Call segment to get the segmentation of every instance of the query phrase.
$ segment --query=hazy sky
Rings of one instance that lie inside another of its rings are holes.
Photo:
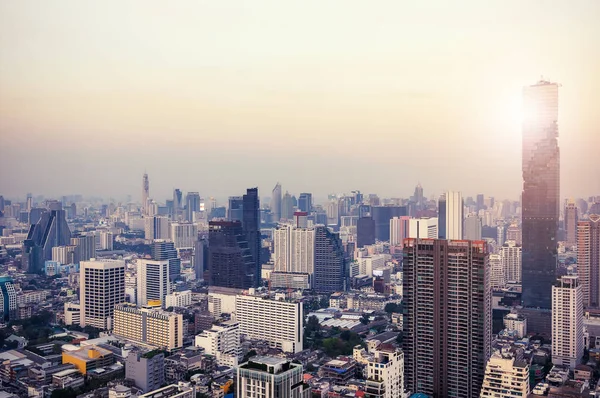
[[[241,193],[245,187],[258,186],[266,196],[278,180],[290,192],[312,191],[318,196],[355,189],[384,196],[408,197],[420,180],[427,196],[448,189],[517,199],[522,187],[520,112],[522,86],[535,83],[541,76],[561,83],[560,96],[561,197],[600,194],[600,0],[579,1],[330,1],[197,1],[60,1],[0,0],[0,194],[25,196],[26,191],[49,196],[73,193],[140,198],[143,170],[150,174],[151,196],[162,202],[176,187],[218,197]]]

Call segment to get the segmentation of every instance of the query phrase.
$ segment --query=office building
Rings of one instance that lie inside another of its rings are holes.
[[[577,276],[562,276],[555,285],[552,286],[552,362],[557,365],[569,366],[573,370],[583,357],[584,347],[583,324],[583,309],[582,290]]]
[[[272,221],[276,223],[280,221],[282,217],[282,193],[281,184],[277,183],[272,192],[271,202],[271,206]]]
[[[79,263],[78,246],[56,246],[52,248],[52,261],[57,262],[64,265],[67,264],[74,264]]]
[[[144,218],[145,228],[145,237],[146,241],[151,242],[154,240],[158,239],[162,240],[169,239],[170,236],[169,223],[168,217],[164,216],[157,216],[149,217],[151,216]]]
[[[523,315],[515,313],[510,313],[505,315],[503,319],[503,324],[505,329],[515,331],[517,335],[517,338],[523,338],[527,336],[527,319]]]
[[[67,349],[63,348],[62,357],[62,364],[72,364],[81,374],[85,375],[93,370],[106,368],[115,363],[115,357],[112,351],[100,347],[95,345],[79,347],[72,346]]]
[[[402,216],[398,217],[393,217],[390,221],[390,246],[402,246],[405,238],[409,237],[410,221],[411,217],[407,216]],[[436,233],[437,231],[437,224],[436,226]],[[437,235],[434,237],[437,238]]]
[[[195,222],[196,220],[195,214],[201,211],[201,200],[200,196],[198,192],[189,192],[186,196],[186,206],[185,210],[186,218],[185,216],[186,221],[191,222]]]
[[[503,246],[506,240],[506,227],[503,221],[499,221],[497,224],[496,231],[496,242],[498,246]]]
[[[70,241],[71,245],[77,247],[78,261],[87,261],[91,259],[96,257],[96,237],[94,233],[87,232],[89,233],[82,234],[76,237],[72,237]]]
[[[459,240],[463,239],[464,208],[464,204],[462,195],[460,192],[452,191],[445,192],[445,230],[444,239]]]
[[[210,283],[211,286],[217,286],[242,289],[247,289],[254,286],[255,276],[255,263],[249,248],[246,236],[243,231],[241,222],[237,221],[211,221],[209,224],[209,241],[208,252]]]
[[[303,369],[302,365],[291,362],[284,358],[260,356],[255,356],[245,363],[236,368],[235,374],[236,398],[309,398],[311,395],[311,390],[303,381]]]
[[[517,245],[515,241],[507,240],[503,246],[499,248],[502,263],[502,267],[506,282],[521,283],[521,278],[522,250],[521,246]]]
[[[214,325],[209,329],[204,331],[195,337],[195,346],[203,348],[206,354],[215,356],[218,364],[224,366],[228,366],[233,367],[238,365],[238,360],[241,359],[240,328],[239,322],[233,321],[226,321],[218,325]]]
[[[477,194],[476,199],[476,209],[478,213],[481,210],[485,209],[484,199],[484,195],[482,194]]]
[[[169,279],[172,281],[176,279],[180,275],[181,271],[181,259],[179,256],[176,248],[174,242],[167,240],[153,240],[151,247],[151,255],[153,260],[161,261],[165,261],[165,260],[169,262]]]
[[[482,220],[477,214],[471,214],[465,218],[464,223],[464,239],[469,240],[482,240]]]
[[[209,254],[208,247],[208,242],[202,238],[201,240],[197,240],[194,244],[194,250],[193,254],[192,263],[194,270],[195,276],[197,280],[204,280],[204,273],[208,268],[208,262],[209,264],[208,255]]]
[[[489,254],[490,285],[494,289],[503,289],[506,285],[506,276],[504,272],[501,255],[497,254]]]
[[[126,379],[132,380],[137,388],[141,389],[143,393],[158,389],[165,384],[164,354],[162,351],[154,350],[143,353],[139,351],[130,351],[126,358],[125,367],[125,375]]]
[[[6,322],[6,321],[13,320],[17,319],[17,310],[18,308],[17,297],[13,279],[7,276],[2,276],[0,279],[0,319]]]
[[[112,251],[114,246],[114,235],[112,232],[108,231],[101,231],[100,234],[100,249],[103,250]]]
[[[253,287],[259,287],[262,280],[261,277],[262,264],[261,259],[261,249],[262,245],[260,229],[260,204],[258,188],[248,188],[246,193],[243,197],[243,211],[242,226],[254,264],[253,281],[252,280]]]
[[[556,262],[557,236],[559,213],[560,178],[558,138],[558,84],[545,81],[541,81],[534,85],[523,88],[524,112],[522,150],[523,189],[522,196],[522,273],[523,307],[529,307],[550,309],[551,305],[552,286],[556,279]]]
[[[447,226],[446,217],[447,219],[446,212],[446,207],[447,203],[446,198],[446,194],[441,194],[438,200],[438,235],[439,239],[446,239],[446,230]]]
[[[373,357],[369,360],[366,371],[367,377],[365,383],[365,398],[395,398],[407,396],[404,386],[404,356],[402,351],[391,344],[383,343],[373,353]]]
[[[382,241],[382,242],[390,240],[390,221],[395,217],[408,216],[407,209],[405,206],[371,206],[371,216],[375,224],[375,240]]]
[[[518,357],[514,352],[508,350],[495,352],[488,361],[486,366],[485,375],[480,396],[482,398],[513,398],[517,397],[528,398],[530,392],[529,383],[530,373],[528,361],[523,358],[522,352]]]
[[[310,193],[301,193],[298,198],[298,210],[301,212],[305,212],[310,213],[312,210],[312,194]]]
[[[142,214],[146,215],[147,213],[147,204],[149,200],[149,181],[148,174],[144,173],[143,177],[142,190]]]
[[[291,220],[293,217],[294,210],[294,206],[292,198],[292,196],[286,191],[282,198],[281,205],[281,219],[286,220]]]
[[[114,306],[114,322],[113,335],[130,340],[137,343],[144,344],[154,347],[169,350],[180,348],[183,346],[183,315],[172,312],[168,312],[153,308],[147,307],[139,308],[132,304],[125,303]]]
[[[515,245],[521,246],[522,244],[522,236],[521,229],[518,225],[517,223],[511,223],[508,227],[506,231],[506,241],[513,241],[517,244]]]
[[[409,235],[405,237],[414,238],[422,238],[437,239],[439,233],[438,228],[438,219],[433,217],[431,218],[414,218],[410,219],[409,223],[408,234]]]
[[[65,325],[79,325],[81,321],[81,307],[79,303],[65,302],[64,305],[64,317]]]
[[[230,196],[228,202],[227,217],[229,221],[242,221],[243,217],[243,196]]]
[[[235,318],[240,324],[240,332],[251,339],[258,339],[268,341],[273,348],[278,348],[286,352],[296,353],[303,350],[303,307],[301,302],[276,300],[254,295],[236,295],[235,300]]]
[[[345,266],[345,258],[344,249],[339,234],[331,232],[328,228],[322,225],[317,225],[315,228],[315,255],[314,282],[313,286],[315,291],[319,292],[328,293],[345,290],[345,277],[346,273]]]
[[[573,200],[569,200],[565,206],[564,217],[564,223],[566,238],[566,247],[574,247],[577,243],[578,214],[578,210]]]
[[[584,308],[598,308],[600,305],[600,289],[599,285],[600,281],[600,215],[592,214],[588,220],[578,222],[577,239],[577,272],[582,291],[583,301]]]
[[[489,277],[487,244],[482,241],[458,241],[408,238],[404,244],[403,278],[404,332],[403,349],[405,357],[405,385],[407,390],[435,396],[478,397],[483,380],[485,365],[490,353],[492,327],[491,322],[491,290]]]
[[[125,262],[122,260],[92,260],[80,262],[80,299],[81,311],[80,315],[82,328],[88,325],[104,330],[112,329],[112,322],[115,305],[125,302]]]
[[[171,231],[170,238],[173,242],[176,249],[189,249],[193,248],[195,243],[198,239],[198,228],[196,224],[190,223],[171,223]]]
[[[159,260],[137,259],[137,303],[140,307],[146,305],[150,302],[154,302],[159,301],[161,305],[165,305],[167,295],[171,293],[171,288],[169,274],[169,260]]]
[[[357,220],[357,248],[361,248],[367,245],[371,245],[375,243],[375,223],[372,217],[362,217]]]
[[[70,244],[71,234],[69,227],[66,220],[66,214],[59,203],[52,205],[53,209],[48,212],[43,213],[40,219],[35,225],[31,225],[26,238],[23,243],[23,269],[30,273],[42,273],[44,269],[44,262],[52,259],[52,248],[56,246],[66,246]]]
[[[180,307],[182,308],[190,306],[192,303],[192,294],[191,290],[185,290],[187,291],[175,292],[168,294],[165,298],[165,308],[176,307]]]
[[[181,218],[183,207],[183,201],[182,191],[179,189],[174,189],[173,193],[172,206],[172,219],[174,220],[178,220]]]

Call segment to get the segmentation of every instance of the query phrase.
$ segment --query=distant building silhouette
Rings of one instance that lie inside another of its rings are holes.
[[[587,308],[596,308],[600,307],[600,215],[592,214],[588,220],[578,221],[577,246],[577,272],[582,290],[583,306]]]
[[[52,248],[56,246],[66,246],[70,244],[71,234],[69,227],[66,220],[66,214],[64,210],[60,209],[60,204],[58,204],[59,209],[52,210],[43,214],[38,222],[30,227],[28,235],[23,244],[23,268],[29,273],[39,273],[43,272],[44,266],[44,262],[52,259]]]
[[[254,286],[257,287],[261,284],[261,271],[262,267],[261,256],[261,249],[260,218],[260,203],[258,191],[258,188],[249,188],[243,198],[243,214],[242,225],[254,263]]]
[[[357,248],[361,248],[366,245],[370,245],[375,243],[375,221],[370,217],[360,217],[357,222]]]
[[[299,197],[298,196],[298,200],[297,207],[298,205],[298,210],[304,212],[309,212],[309,214],[312,210],[312,194],[310,193],[301,193]]]
[[[407,208],[404,206],[371,206],[371,216],[375,223],[375,239],[381,241],[390,241],[390,222],[394,217],[407,216]]]
[[[294,210],[294,206],[293,202],[292,197],[287,191],[283,196],[282,198],[281,207],[281,218],[285,220],[290,220],[293,218]]]
[[[186,196],[186,220],[190,222],[194,222],[194,213],[199,212],[200,210],[200,200],[201,202],[200,196],[198,192],[189,192]]]
[[[281,186],[278,182],[272,191],[271,204],[271,208],[272,222],[276,223],[280,221],[282,212],[282,193]]]

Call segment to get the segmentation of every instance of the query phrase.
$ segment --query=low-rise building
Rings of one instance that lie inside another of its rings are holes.
[[[84,385],[84,378],[82,374],[76,369],[68,369],[55,373],[52,377],[52,385],[59,389],[73,388],[74,389]]]
[[[114,354],[108,350],[97,346],[73,347],[75,346],[67,347],[63,346],[62,360],[62,364],[69,363],[73,364],[84,376],[91,370],[111,366],[115,361]]]
[[[273,357],[257,356],[236,368],[235,382],[236,390],[235,396],[238,398],[268,398],[272,397],[283,398],[309,398],[311,390],[303,382],[303,372],[302,365],[292,363],[286,359]]]
[[[132,380],[136,386],[144,392],[152,391],[161,387],[165,383],[164,356],[164,352],[157,350],[144,353],[137,351],[129,353],[126,360],[125,373],[126,378]]]
[[[113,335],[151,346],[170,350],[183,347],[183,316],[180,314],[162,311],[158,309],[148,307],[138,308],[134,305],[125,303],[125,304],[116,305],[114,311],[114,326]]]
[[[195,345],[204,349],[206,354],[215,356],[219,365],[230,366],[236,366],[241,355],[240,336],[240,326],[239,322],[233,321],[227,321],[218,325],[214,325],[210,330],[206,330],[195,337]]]
[[[369,361],[367,368],[367,378],[365,382],[365,398],[387,398],[406,397],[407,395],[404,389],[404,354],[400,349],[391,344],[381,344],[378,349],[372,351],[373,359]]]
[[[327,378],[337,383],[345,383],[349,380],[356,377],[357,368],[355,360],[351,358],[339,358],[327,362],[320,366],[318,374],[321,377]]]
[[[484,379],[481,390],[480,398],[492,397],[499,398],[522,397],[527,397],[529,393],[529,365],[527,361],[523,360],[522,355],[510,350],[496,351],[487,362]]]
[[[195,398],[196,393],[194,387],[189,383],[184,383],[180,382],[180,383],[167,386],[148,392],[139,396],[139,398]]]

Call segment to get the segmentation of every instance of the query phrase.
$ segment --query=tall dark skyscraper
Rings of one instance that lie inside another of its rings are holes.
[[[484,209],[485,205],[484,204],[484,195],[482,194],[477,194],[476,201],[476,205],[477,211]]]
[[[255,286],[255,262],[251,253],[246,236],[242,227],[242,223],[238,221],[211,221],[209,224],[209,245],[208,249],[209,253],[208,258],[209,263],[210,285],[242,289],[247,289]]]
[[[163,261],[168,259],[169,263],[169,279],[174,280],[180,275],[181,271],[181,259],[178,255],[177,251],[173,242],[168,240],[156,240],[152,242],[151,251],[151,255],[153,260]]]
[[[293,218],[294,210],[294,205],[292,200],[292,196],[286,191],[282,198],[281,205],[281,218],[285,219],[286,220],[290,220]]]
[[[446,195],[442,194],[438,201],[438,235],[439,239],[446,239],[446,227],[447,223],[446,206]]]
[[[305,212],[309,212],[309,214],[312,210],[312,194],[310,193],[301,193],[298,199],[298,207],[299,211]]]
[[[44,268],[44,261],[52,259],[52,248],[56,246],[65,246],[70,244],[71,234],[69,227],[66,220],[66,212],[60,208],[60,203],[53,203],[50,212],[43,213],[39,221],[30,227],[27,238],[23,244],[23,268],[29,273],[41,273]]]
[[[408,238],[404,243],[403,279],[404,329],[403,349],[405,356],[404,373],[406,389],[414,393],[423,393],[433,397],[456,397],[475,398],[479,395],[485,372],[485,364],[491,353],[492,323],[491,291],[487,245],[485,241],[454,241],[435,239],[420,239]]]
[[[366,245],[370,245],[375,243],[375,221],[369,216],[365,217],[360,217],[357,221],[357,248],[361,248]]]
[[[523,178],[522,207],[522,274],[523,306],[550,309],[551,305],[552,284],[556,281],[557,247],[557,235],[559,215],[559,200],[560,184],[558,134],[558,84],[545,81],[541,81],[534,85],[523,88],[524,108],[522,160]]]
[[[239,196],[234,196],[230,197],[229,196],[227,213],[227,217],[229,221],[242,221],[243,217],[243,197]]]
[[[260,202],[258,192],[258,188],[249,188],[243,198],[243,213],[242,226],[247,238],[248,245],[254,261],[254,286],[259,287],[261,280],[261,273],[262,265],[260,256],[261,250],[260,219]]]
[[[345,287],[345,258],[344,251],[341,239],[337,233],[333,233],[324,225],[315,226],[315,252],[314,275],[314,289],[318,292],[326,292],[330,293],[338,291],[343,291]]]
[[[381,241],[389,241],[390,237],[390,220],[395,217],[406,216],[407,214],[407,208],[404,206],[371,206],[371,216],[375,223],[375,239]]]

